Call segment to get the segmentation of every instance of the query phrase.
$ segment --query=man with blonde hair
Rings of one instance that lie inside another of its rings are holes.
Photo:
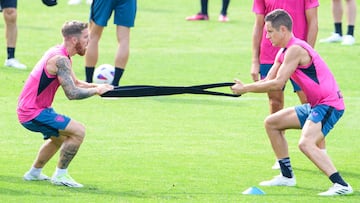
[[[113,89],[113,86],[104,84],[100,85],[87,83],[77,79],[73,70],[71,57],[77,54],[81,56],[85,54],[88,41],[88,24],[78,21],[69,21],[64,24],[62,28],[63,43],[49,49],[43,56],[33,69],[28,78],[19,97],[17,111],[19,122],[28,130],[42,133],[45,142],[41,147],[35,160],[31,168],[24,176],[24,180],[29,181],[49,180],[50,178],[42,173],[42,169],[53,156],[60,148],[60,155],[55,172],[51,178],[51,182],[56,185],[62,185],[70,187],[83,187],[83,185],[75,181],[68,173],[68,166],[77,153],[82,143],[85,136],[85,127],[79,122],[64,115],[57,113],[51,106],[59,86],[63,89],[68,99],[72,100],[79,99],[84,99],[96,95],[100,95],[108,91]]]

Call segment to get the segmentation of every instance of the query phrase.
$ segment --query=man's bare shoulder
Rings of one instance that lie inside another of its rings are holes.
[[[285,58],[291,57],[289,58],[300,58],[306,55],[308,55],[308,53],[306,49],[300,45],[296,44],[292,44],[294,45],[289,46],[286,51]]]
[[[309,63],[311,59],[311,57],[309,53],[305,48],[300,45],[296,44],[289,46],[287,52],[287,53],[285,56],[285,58],[292,59],[298,61],[298,65],[305,65]]]
[[[298,52],[305,51],[305,49],[301,46],[297,44],[294,44],[292,45],[287,48],[287,52]]]

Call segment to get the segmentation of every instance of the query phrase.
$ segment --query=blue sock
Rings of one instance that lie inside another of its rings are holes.
[[[208,0],[201,0],[201,14],[208,15]]]
[[[86,66],[85,69],[86,78],[86,82],[91,83],[93,82],[93,77],[94,69],[95,69],[94,67],[90,67]]]
[[[348,25],[348,28],[347,35],[349,35],[353,36],[354,34],[354,25]]]
[[[227,11],[229,4],[230,0],[223,0],[222,3],[222,5],[221,14],[225,16],[227,15]]]
[[[7,49],[8,59],[15,58],[15,48],[13,47],[7,47]]]
[[[348,186],[348,185],[342,178],[339,173],[340,172],[335,172],[337,173],[333,173],[329,178],[333,183],[337,183],[344,186]]]
[[[342,35],[342,23],[341,22],[339,23],[334,23],[335,31],[335,33],[338,33],[341,37]]]
[[[124,69],[117,67],[115,67],[114,79],[113,80],[112,85],[114,86],[118,86],[119,84],[120,79],[122,76],[124,72]]]
[[[293,177],[293,173],[292,168],[290,162],[290,158],[288,157],[286,158],[282,158],[284,159],[279,160],[280,167],[282,175],[288,178],[292,178]]]

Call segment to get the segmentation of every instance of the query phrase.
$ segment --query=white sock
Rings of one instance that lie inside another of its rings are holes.
[[[326,154],[327,154],[327,149],[319,149]]]
[[[57,167],[55,172],[55,176],[58,176],[63,175],[67,173],[67,169],[61,169]]]
[[[39,176],[41,174],[42,168],[38,168],[32,167],[29,172],[30,172],[31,175],[35,176]]]

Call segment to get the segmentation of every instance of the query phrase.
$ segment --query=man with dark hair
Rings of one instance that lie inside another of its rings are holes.
[[[273,149],[280,165],[281,174],[268,181],[261,182],[260,185],[265,186],[295,186],[296,182],[294,174],[291,166],[287,142],[284,135],[285,129],[302,129],[299,144],[300,150],[330,179],[333,184],[328,190],[318,194],[322,196],[344,195],[353,193],[351,185],[344,181],[332,162],[329,156],[321,151],[317,144],[324,140],[327,135],[344,113],[345,106],[341,92],[333,75],[325,62],[313,48],[308,43],[295,37],[292,31],[292,20],[289,14],[284,10],[280,9],[276,9],[265,16],[266,36],[271,42],[273,46],[281,47],[277,55],[273,66],[264,80],[248,84],[244,84],[239,80],[235,80],[236,84],[231,87],[234,94],[244,94],[248,92],[263,93],[281,90],[290,78],[294,80],[301,88],[304,92],[309,103],[283,109],[275,113],[268,116],[265,120],[265,128]]]
[[[319,2],[318,0],[298,0],[296,4],[291,4],[286,0],[253,0],[253,11],[255,14],[255,19],[253,31],[252,56],[252,61],[250,73],[254,82],[265,78],[271,67],[272,67],[277,53],[280,48],[272,46],[271,42],[266,37],[265,21],[264,18],[270,12],[276,9],[283,9],[288,12],[292,18],[294,26],[293,28],[293,32],[296,37],[305,41],[313,47],[315,46],[318,30],[318,18],[317,14],[318,10]],[[284,107],[284,90],[272,91],[267,93],[269,104],[269,110],[270,114],[274,113],[280,110]],[[307,103],[306,97],[300,87],[292,80],[290,80],[294,93],[296,93],[301,103]],[[279,169],[279,164],[277,159],[275,163],[272,167],[272,169]],[[319,144],[324,152],[326,151],[324,142]]]

